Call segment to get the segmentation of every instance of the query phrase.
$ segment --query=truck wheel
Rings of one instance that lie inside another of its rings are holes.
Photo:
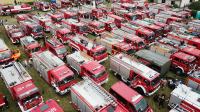
[[[183,75],[183,72],[180,68],[176,68],[176,74],[179,75]]]
[[[137,86],[136,91],[142,95],[145,95],[144,91],[139,87],[138,88]]]

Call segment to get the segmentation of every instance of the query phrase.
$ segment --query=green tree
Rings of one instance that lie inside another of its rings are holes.
[[[188,7],[188,8],[192,10],[192,16],[195,17],[198,10],[199,12],[200,10],[200,0],[199,1],[191,3]]]

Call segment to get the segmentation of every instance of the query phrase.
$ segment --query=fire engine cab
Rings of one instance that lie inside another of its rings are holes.
[[[74,19],[65,19],[67,20],[62,20],[62,25],[66,27],[72,31],[72,32],[80,34],[87,35],[89,31],[89,29],[87,25]]]
[[[78,16],[77,12],[74,11],[69,9],[70,10],[66,9],[60,9],[59,11],[63,13],[64,14],[64,18],[67,19],[71,19],[69,18],[76,19],[78,18]]]
[[[19,43],[20,38],[24,37],[25,35],[25,34],[22,29],[23,28],[18,27],[20,26],[14,25],[4,25],[6,31],[8,36],[13,44]]]
[[[30,35],[35,38],[43,37],[44,34],[42,26],[36,23],[35,21],[31,20],[26,20],[24,21],[20,21],[20,23],[19,23],[26,35]]]
[[[46,102],[39,105],[30,112],[65,112],[63,110],[58,104],[55,100],[50,99],[46,101]]]
[[[32,16],[32,19],[42,26],[44,30],[44,31],[49,32],[50,30],[50,28],[49,28],[52,23],[53,23],[50,17],[45,15],[36,15]]]
[[[92,80],[87,77],[84,77],[84,80],[78,83],[71,87],[71,95],[72,105],[78,110],[82,112],[108,112],[112,111],[119,112],[128,112],[128,110],[116,100],[113,96],[100,86],[99,86]]]
[[[107,82],[108,80],[108,73],[106,73],[105,67],[97,62],[98,61],[94,61],[91,57],[86,54],[82,52],[78,51],[79,52],[74,52],[73,54],[67,55],[67,61],[68,65],[69,65],[74,69],[76,70],[79,75],[83,77],[83,76],[87,76],[91,78],[100,85],[101,85]]]
[[[64,19],[64,17],[63,13],[59,12],[54,12],[56,13],[47,13],[48,17],[49,15],[50,17],[54,23],[59,23],[63,20],[61,19]]]
[[[30,57],[32,57],[32,53],[36,52],[40,52],[41,51],[41,47],[40,43],[37,42],[33,37],[29,36],[26,36],[22,38],[21,37],[20,42],[22,47],[25,53]]]
[[[39,104],[43,102],[43,99],[41,95],[40,94],[39,90],[35,85],[33,82],[32,78],[29,74],[21,64],[17,62],[13,62],[8,65],[3,66],[0,70],[1,74],[1,76],[12,97],[13,99],[17,101],[19,107],[22,112],[28,112],[34,108]]]
[[[38,2],[34,2],[34,7],[35,5],[36,9],[44,11],[50,11],[50,3],[49,2],[45,2],[37,1]]]
[[[86,53],[90,56],[95,60],[100,61],[98,62],[102,62],[108,59],[107,49],[104,47],[106,46],[98,45],[93,41],[90,40],[85,37],[78,35],[77,35],[69,41],[69,46],[73,48],[73,50],[75,50],[82,51]]]
[[[123,104],[129,111],[130,112],[153,112],[153,111],[144,98],[144,97],[131,88],[127,86],[127,85],[120,81],[118,82],[113,85],[112,86],[110,90],[110,92],[113,96],[117,98],[119,102]]]
[[[47,49],[55,55],[61,59],[63,59],[67,54],[67,50],[65,46],[60,42],[59,41],[58,39],[54,38],[49,38],[51,39],[47,39],[47,42],[46,40],[45,45],[46,49]]]
[[[31,17],[28,16],[28,14],[17,14],[16,17],[17,22],[19,23],[21,21],[27,20]]]
[[[69,91],[69,87],[75,83],[76,81],[74,79],[74,74],[66,65],[63,61],[49,51],[44,51],[40,53],[37,52],[32,55],[32,60],[34,68],[40,73],[39,75],[51,86],[53,87],[55,91],[61,95],[63,95]]]
[[[64,43],[70,42],[68,41],[74,37],[76,35],[67,28],[61,28],[56,30],[56,35],[57,39],[59,39],[61,43],[66,44]]]
[[[122,80],[126,83],[129,83],[131,87],[135,89],[139,92],[148,96],[149,96],[155,93],[160,87],[160,74],[152,69],[136,61],[131,59],[130,57],[125,55],[126,54],[116,54],[118,55],[111,56],[110,61],[110,69],[116,73],[114,74],[116,74],[120,75]]]
[[[178,112],[176,111],[183,112],[199,112],[200,110],[200,103],[199,98],[200,100],[200,94],[197,92],[196,92],[189,87],[187,87],[187,86],[183,84],[179,84],[171,93],[171,98],[170,96],[169,104],[168,104],[171,108],[172,110],[169,112]]]

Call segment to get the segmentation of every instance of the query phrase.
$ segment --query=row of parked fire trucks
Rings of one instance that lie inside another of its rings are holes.
[[[98,8],[90,5],[84,5],[77,7],[66,7],[59,9],[52,13],[49,12],[44,15],[21,14],[15,16],[19,25],[4,25],[7,33],[12,43],[20,43],[25,53],[30,57],[33,67],[38,71],[38,75],[42,77],[50,86],[52,86],[56,93],[63,95],[70,91],[72,103],[77,110],[85,112],[92,111],[98,112],[111,111],[144,111],[151,112],[152,110],[148,105],[144,99],[139,93],[150,96],[159,90],[161,82],[160,77],[167,73],[170,69],[178,75],[186,74],[189,75],[186,85],[180,85],[172,91],[169,105],[173,110],[190,111],[199,111],[199,101],[200,95],[192,89],[199,90],[200,86],[199,78],[200,40],[198,33],[200,26],[193,26],[200,23],[197,19],[187,23],[189,24],[179,23],[191,15],[189,10],[173,10],[168,6],[161,4],[149,4],[137,2],[126,3],[113,3],[110,11],[104,5],[98,5]],[[29,109],[38,110],[33,107],[43,102],[42,97],[39,93],[38,89],[34,85],[31,77],[22,65],[18,62],[7,63],[11,60],[18,60],[20,52],[9,51],[9,55],[2,55],[1,63],[4,65],[0,71],[6,85],[14,99],[16,99],[21,110],[25,111]],[[105,67],[99,63],[108,59],[108,54],[110,54],[110,70],[120,77],[123,82],[118,82],[112,86],[109,93],[99,86],[108,81],[108,74]],[[43,48],[37,40],[44,37],[44,32],[50,32],[54,37],[45,39]],[[72,49],[73,53],[69,55],[64,44],[67,44]],[[85,36],[89,34],[97,36],[94,40],[89,39]],[[77,83],[76,74],[80,75],[84,80]],[[10,49],[1,47],[7,50],[0,50],[3,53]],[[21,88],[21,92],[14,89],[18,87]],[[10,76],[2,74],[4,73],[10,73]],[[24,92],[28,93],[23,97]],[[189,94],[193,94],[190,99]]]

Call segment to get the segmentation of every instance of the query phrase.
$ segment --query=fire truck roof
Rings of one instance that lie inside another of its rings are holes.
[[[22,99],[28,96],[37,92],[39,92],[39,90],[30,79],[29,81],[27,81],[18,85],[17,84],[14,88],[13,86],[13,90],[18,98]]]
[[[92,58],[88,56],[88,55],[83,52],[79,51],[75,52],[66,56],[70,57],[80,64],[86,63],[93,60],[92,59]]]
[[[63,66],[59,66],[52,70],[51,72],[58,81],[60,81],[67,77],[73,76],[75,74],[65,65],[61,65]]]
[[[70,19],[72,18],[68,19],[62,20],[62,22],[70,24],[73,24],[77,26],[83,26],[85,24],[81,22],[77,22],[79,21],[75,19]]]
[[[135,61],[136,60],[133,60],[127,56],[123,54],[118,54],[113,57],[115,57],[119,59],[130,66],[131,66],[131,69],[135,70],[133,71],[139,74],[141,74],[141,76],[151,81],[152,80],[159,75],[159,73],[143,64]]]
[[[97,74],[103,71],[105,71],[105,70],[104,66],[100,64],[96,61],[90,61],[92,62],[88,62],[83,65],[84,68],[89,71],[93,73],[91,74]]]
[[[40,62],[43,62],[44,66],[45,66],[49,69],[47,70],[53,69],[59,66],[61,66],[65,64],[62,60],[55,55],[49,51],[47,50],[48,51],[38,52],[33,54],[34,59],[35,58],[37,58],[42,61]]]
[[[39,46],[39,44],[33,37],[29,36],[24,36],[26,37],[20,38],[20,40],[21,44],[25,46],[29,49],[30,47],[30,49],[36,47],[34,46]]]
[[[14,87],[12,86],[18,85],[32,79],[31,77],[25,69],[21,64],[17,62],[12,62],[14,63],[9,63],[11,64],[6,66],[8,67],[2,68],[1,69],[1,74],[4,79],[6,83],[9,87]]]
[[[129,87],[125,84],[122,82],[120,81],[118,82],[113,85],[112,85],[111,89],[113,90],[118,94],[125,99],[130,103],[132,104],[136,104],[144,97],[142,96],[133,89]]]
[[[172,55],[174,56],[185,61],[190,62],[192,62],[197,59],[193,56],[182,52],[177,52]]]
[[[171,95],[176,96],[178,99],[179,97],[179,100],[186,102],[195,107],[199,109],[200,109],[200,94],[192,90],[192,88],[188,87],[187,86],[183,84],[180,84],[176,87],[178,88],[176,88],[172,91]]]
[[[72,32],[67,28],[62,28],[57,30],[59,31],[59,32],[63,34],[68,34],[66,33]]]
[[[0,107],[4,105],[5,105],[4,96],[4,95],[0,93]]]
[[[196,48],[192,47],[186,47],[181,50],[184,52],[190,54],[199,58],[200,56],[200,50]]]
[[[55,100],[50,99],[46,101],[46,102],[41,104],[32,110],[31,112],[65,112],[63,110],[58,104]]]
[[[88,79],[87,77],[83,77],[86,79],[72,86],[71,89],[73,91],[83,98],[83,102],[84,101],[91,107],[92,107],[93,110],[97,111],[106,107],[113,104],[114,106],[118,104],[116,104],[116,99],[100,86],[99,86],[93,81],[91,80],[93,79]]]
[[[119,16],[112,14],[107,15],[113,18],[118,20],[122,20],[123,18]]]
[[[197,43],[200,44],[200,38],[192,38],[192,41]]]
[[[117,43],[113,46],[119,47],[121,49],[126,51],[132,49],[132,46],[129,44],[125,42],[121,42]]]
[[[105,17],[98,20],[104,23],[113,23],[114,21],[114,19],[110,17]]]
[[[8,49],[8,47],[2,39],[0,39],[0,52]]]
[[[47,41],[51,46],[55,48],[59,47],[64,46],[58,39],[54,38],[49,38],[51,39],[47,39]]]
[[[149,50],[139,50],[139,51],[135,53],[135,55],[145,59],[146,60],[147,60],[154,63],[155,64],[162,67],[163,66],[167,63],[170,63],[170,59],[164,56]]]
[[[133,34],[130,34],[126,33],[128,34],[123,37],[125,38],[138,43],[139,42],[144,42],[144,39],[140,38],[140,37]]]

